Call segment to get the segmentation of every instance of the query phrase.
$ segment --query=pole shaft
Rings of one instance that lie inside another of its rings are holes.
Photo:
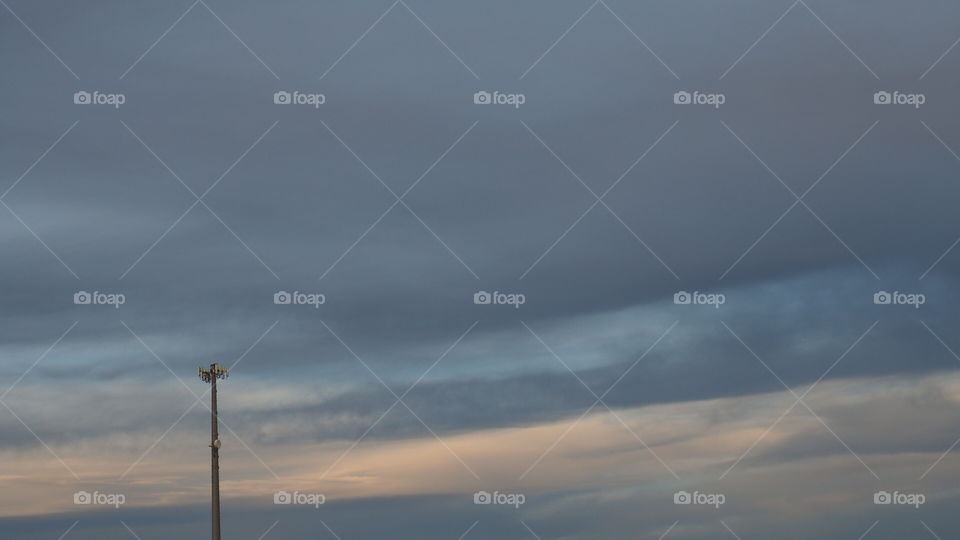
[[[212,401],[211,416],[211,438],[212,480],[211,484],[212,494],[212,540],[221,540],[220,523],[220,503],[219,480],[219,449],[215,446],[218,439],[217,387],[217,378],[213,373],[213,366],[211,366]]]

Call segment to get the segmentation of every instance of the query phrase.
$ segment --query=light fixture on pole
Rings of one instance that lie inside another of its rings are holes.
[[[215,363],[210,365],[210,369],[198,368],[198,374],[202,381],[211,385],[211,441],[210,445],[211,451],[211,489],[212,496],[211,507],[212,529],[212,540],[221,540],[220,525],[219,463],[219,451],[221,444],[218,434],[217,389],[217,379],[227,379],[230,370],[221,365]]]

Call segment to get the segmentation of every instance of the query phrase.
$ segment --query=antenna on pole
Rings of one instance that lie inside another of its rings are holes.
[[[226,379],[229,375],[229,370],[220,364],[212,363],[208,369],[198,367],[198,374],[201,380],[205,383],[211,384],[211,441],[210,445],[211,451],[211,506],[212,540],[221,540],[220,523],[219,462],[219,451],[221,444],[218,433],[217,390],[217,379]]]

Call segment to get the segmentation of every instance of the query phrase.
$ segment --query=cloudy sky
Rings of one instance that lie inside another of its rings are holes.
[[[669,2],[587,0],[515,2],[191,0],[155,3],[1,0],[0,22],[0,532],[8,539],[201,539],[209,537],[209,387],[196,377],[197,367],[219,362],[232,370],[220,387],[223,537],[233,539],[506,539],[947,538],[959,536],[960,341],[951,330],[960,325],[960,226],[959,7],[955,2],[692,0]]]

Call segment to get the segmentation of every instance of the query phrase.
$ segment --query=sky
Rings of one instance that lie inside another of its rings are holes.
[[[950,330],[959,324],[960,226],[959,5],[945,0],[829,2],[825,0],[636,2],[601,0],[508,2],[191,0],[157,3],[1,0],[0,13],[0,536],[17,540],[200,539],[209,537],[210,395],[196,368],[219,362],[231,371],[219,385],[223,537],[233,539],[675,539],[760,538],[883,539],[956,537],[960,433],[960,342]]]

